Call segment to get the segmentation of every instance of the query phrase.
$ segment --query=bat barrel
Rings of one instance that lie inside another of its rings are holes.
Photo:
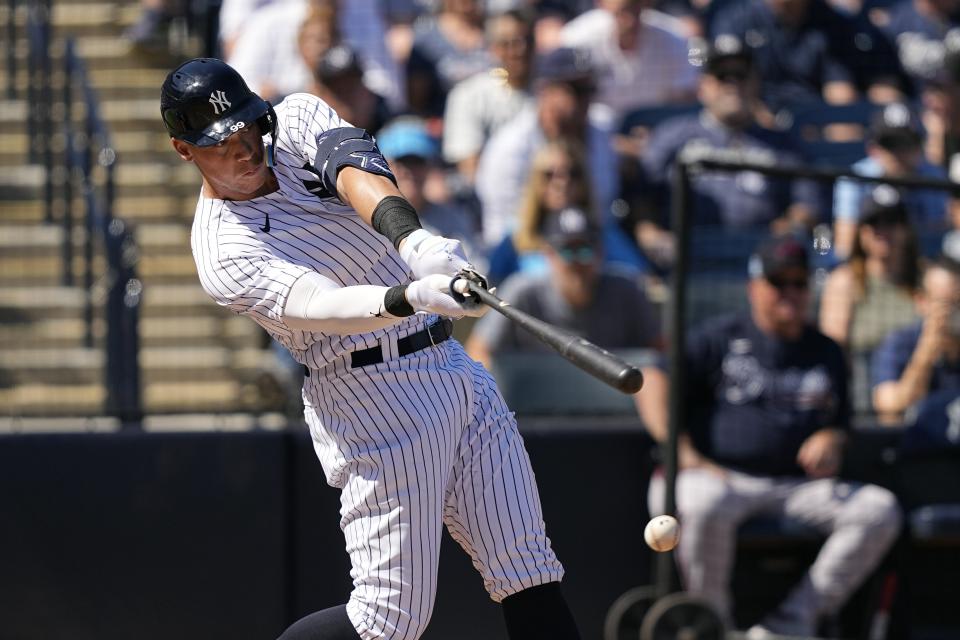
[[[640,390],[643,384],[643,375],[639,368],[626,362],[617,356],[580,337],[552,325],[514,308],[476,283],[469,280],[469,289],[479,300],[518,324],[541,340],[575,365],[614,388],[628,394],[633,394]]]

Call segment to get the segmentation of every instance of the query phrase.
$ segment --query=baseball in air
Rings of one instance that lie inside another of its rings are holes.
[[[667,515],[662,515],[652,518],[644,529],[644,538],[648,546],[652,549],[658,552],[664,552],[669,551],[675,548],[679,541],[680,531],[678,522],[674,517]]]

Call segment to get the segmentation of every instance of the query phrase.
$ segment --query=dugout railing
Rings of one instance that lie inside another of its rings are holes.
[[[96,319],[101,307],[105,326],[103,380],[106,392],[103,414],[117,418],[124,427],[138,427],[143,416],[140,380],[138,322],[144,288],[135,271],[139,253],[132,230],[121,218],[114,216],[115,180],[118,158],[83,59],[77,54],[73,38],[63,38],[60,69],[54,70],[50,0],[35,0],[27,4],[25,25],[28,44],[27,96],[30,161],[43,167],[44,223],[62,227],[61,264],[61,284],[80,287],[84,293],[83,316],[83,347],[94,348],[97,342]],[[8,33],[14,34],[17,15],[16,2],[11,0],[8,12]],[[8,59],[10,83],[7,91],[15,94],[16,63],[12,57]],[[75,237],[82,237],[79,274],[75,272]],[[103,255],[105,268],[98,269],[97,253]]]

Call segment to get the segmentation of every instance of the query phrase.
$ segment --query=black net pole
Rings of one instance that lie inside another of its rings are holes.
[[[676,243],[675,263],[671,275],[671,291],[667,306],[669,376],[668,405],[669,411],[667,440],[660,446],[665,475],[664,492],[664,513],[676,516],[676,480],[678,469],[678,446],[679,436],[685,422],[685,400],[683,396],[685,373],[686,296],[690,238],[689,227],[690,169],[682,159],[675,166],[671,197],[671,221]],[[657,555],[656,597],[663,597],[674,591],[674,560],[672,551]]]

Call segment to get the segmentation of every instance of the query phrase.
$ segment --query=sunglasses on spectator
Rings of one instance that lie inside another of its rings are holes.
[[[714,73],[713,75],[722,83],[728,84],[745,82],[749,76],[748,72],[741,70],[721,70]]]
[[[769,276],[765,279],[775,288],[782,293],[787,290],[806,291],[809,286],[809,282],[807,278],[787,278],[775,276]]]
[[[542,175],[548,180],[552,180],[559,177],[562,177],[570,179],[580,179],[582,176],[582,171],[578,168],[574,167],[569,169],[557,169],[547,168],[542,171]]]
[[[533,37],[515,37],[513,38],[502,38],[493,40],[492,45],[505,48],[514,48],[529,47],[533,41]]]
[[[568,85],[577,98],[584,99],[590,98],[594,95],[596,88],[593,82],[570,82]]]
[[[565,262],[572,263],[588,264],[593,262],[596,255],[595,249],[591,246],[581,245],[583,246],[562,247],[558,248],[557,253]]]

